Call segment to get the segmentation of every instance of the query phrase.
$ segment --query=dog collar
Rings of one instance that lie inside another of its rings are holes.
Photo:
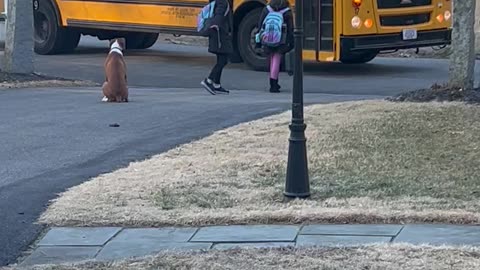
[[[114,52],[119,54],[123,56],[123,53],[120,47],[113,47],[110,49],[110,53]]]

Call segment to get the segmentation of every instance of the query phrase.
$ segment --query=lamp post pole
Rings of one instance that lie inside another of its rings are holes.
[[[284,196],[288,198],[306,198],[310,196],[310,190],[305,132],[306,126],[304,122],[303,85],[303,41],[304,37],[303,22],[303,0],[295,0],[295,26],[294,30],[295,44],[294,78],[293,83],[292,106],[292,117],[290,127],[290,133],[287,172]]]

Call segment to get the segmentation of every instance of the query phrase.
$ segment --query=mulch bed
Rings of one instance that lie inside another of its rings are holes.
[[[451,102],[455,101],[460,102],[465,102],[471,104],[480,104],[480,88],[476,88],[472,90],[465,90],[456,88],[452,88],[447,85],[442,85],[436,84],[431,87],[427,89],[421,89],[407,92],[391,97],[387,98],[388,101],[397,102],[430,102],[434,101],[441,102]]]

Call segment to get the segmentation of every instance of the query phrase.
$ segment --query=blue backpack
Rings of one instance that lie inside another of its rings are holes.
[[[288,7],[282,10],[278,11],[273,10],[268,4],[267,8],[269,12],[265,18],[263,22],[261,31],[258,38],[261,43],[266,46],[271,47],[276,47],[285,43],[285,39],[283,35],[284,15],[289,9]]]
[[[202,36],[208,37],[209,36],[209,32],[211,25],[211,21],[214,15],[215,5],[215,1],[210,2],[210,3],[203,7],[197,17],[197,32]],[[228,6],[224,16],[227,16],[228,13],[230,8],[228,4]]]

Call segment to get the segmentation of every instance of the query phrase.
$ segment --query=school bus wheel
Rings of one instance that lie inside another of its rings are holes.
[[[256,35],[258,21],[261,14],[262,9],[260,7],[249,12],[243,19],[239,26],[237,36],[238,34],[238,49],[241,56],[246,64],[253,69],[259,71],[264,71],[268,70],[268,66],[267,59],[261,49],[255,47],[255,33]]]
[[[341,54],[340,61],[345,64],[359,64],[366,63],[371,61],[378,55],[378,51],[363,51],[359,52],[346,52]]]
[[[146,49],[152,47],[156,42],[158,38],[159,34],[157,33],[130,33],[125,37],[126,39],[126,48],[129,49]]]
[[[67,53],[73,51],[78,45],[81,36],[80,32],[73,29],[67,28],[60,26],[58,18],[52,3],[48,0],[39,0],[35,3],[34,18],[34,37],[35,45],[34,49],[37,54],[45,55],[50,54]]]
[[[157,42],[159,35],[159,33],[146,33],[141,47],[143,49],[147,49],[151,47]]]

